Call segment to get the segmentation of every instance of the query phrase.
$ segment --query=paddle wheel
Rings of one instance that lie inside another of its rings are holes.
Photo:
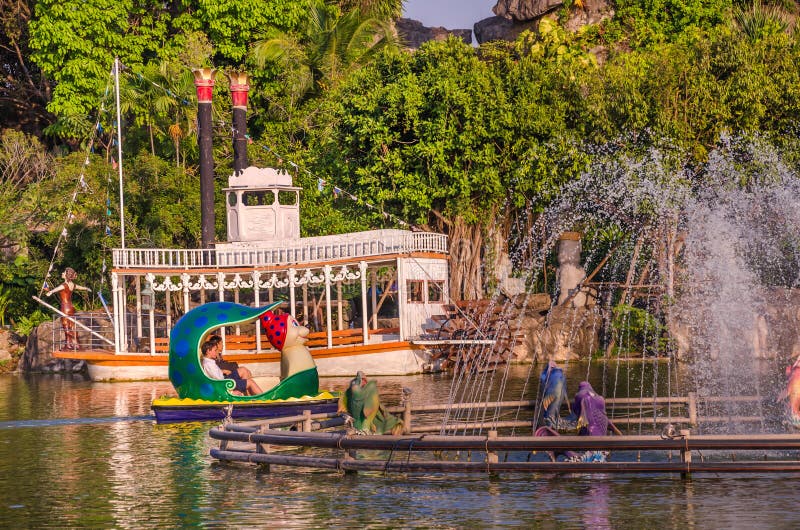
[[[462,301],[445,305],[446,314],[435,315],[431,318],[438,326],[430,327],[426,330],[432,340],[432,360],[439,362],[442,368],[446,370],[463,368],[470,371],[481,371],[492,370],[506,363],[513,357],[511,348],[521,339],[510,325],[505,305],[493,300],[479,300],[477,301]]]

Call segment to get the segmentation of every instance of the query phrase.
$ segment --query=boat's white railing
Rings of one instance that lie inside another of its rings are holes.
[[[162,249],[130,248],[113,250],[113,264],[115,268],[151,268],[180,269],[282,265],[352,258],[361,258],[417,252],[447,253],[447,236],[443,234],[389,229],[299,239],[295,241],[274,243],[220,244],[214,249]]]

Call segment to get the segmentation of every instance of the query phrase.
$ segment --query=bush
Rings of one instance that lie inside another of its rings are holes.
[[[50,320],[50,316],[39,309],[36,309],[31,315],[20,317],[15,324],[14,331],[18,334],[25,337],[29,336],[38,325],[42,323]]]
[[[653,315],[646,310],[625,304],[618,304],[613,310],[612,330],[616,338],[617,346],[615,353],[640,353],[644,355],[661,355],[667,351],[666,327]]]

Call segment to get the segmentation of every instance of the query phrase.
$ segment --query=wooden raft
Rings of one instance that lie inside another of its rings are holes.
[[[253,463],[268,467],[274,465],[335,470],[345,472],[369,471],[411,473],[637,473],[652,472],[679,473],[686,478],[692,473],[800,472],[800,459],[796,453],[767,455],[763,451],[800,451],[800,434],[699,435],[686,428],[659,435],[632,435],[595,437],[579,436],[538,437],[500,433],[501,429],[524,427],[523,433],[531,433],[531,419],[481,422],[482,431],[477,434],[439,434],[451,430],[440,423],[431,423],[432,413],[448,410],[531,410],[536,404],[530,401],[505,402],[413,406],[409,403],[389,410],[401,413],[406,433],[396,436],[376,436],[360,435],[345,427],[345,418],[334,413],[313,414],[306,410],[302,415],[260,421],[224,424],[209,431],[210,438],[221,441],[219,448],[211,449],[211,456],[221,461]],[[610,461],[599,463],[569,462],[551,462],[544,455],[549,451],[612,451]],[[618,406],[642,406],[644,401],[626,397]],[[699,406],[688,397],[676,402],[696,412]],[[676,425],[688,424],[690,416],[669,419]],[[477,425],[460,424],[459,429],[477,428]],[[758,460],[752,460],[752,451],[759,451]],[[713,421],[721,421],[719,417],[708,417]]]

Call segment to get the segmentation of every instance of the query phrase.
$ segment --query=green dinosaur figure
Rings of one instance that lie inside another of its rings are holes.
[[[340,413],[346,413],[352,417],[354,428],[363,433],[370,434],[385,434],[400,435],[403,430],[403,421],[386,411],[380,402],[380,398],[376,381],[367,381],[366,377],[362,371],[358,371],[355,378],[351,381],[347,390],[341,394],[338,409]]]

